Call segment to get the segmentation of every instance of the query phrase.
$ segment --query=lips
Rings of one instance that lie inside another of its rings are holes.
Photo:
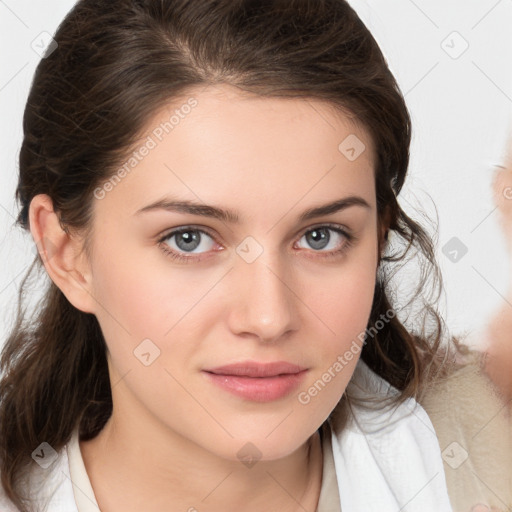
[[[260,363],[249,361],[240,363],[236,363],[205,370],[207,372],[219,375],[252,377],[255,378],[274,377],[282,375],[296,374],[307,369],[298,365],[282,361],[267,363]]]
[[[250,361],[246,361],[203,370],[203,373],[209,382],[235,396],[253,402],[269,402],[287,397],[299,386],[305,377],[308,369],[295,364],[282,361],[267,363],[261,363]]]

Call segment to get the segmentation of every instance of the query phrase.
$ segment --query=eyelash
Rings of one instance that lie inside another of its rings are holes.
[[[191,226],[185,226],[185,227],[174,230],[166,234],[158,240],[158,244],[164,253],[172,259],[177,260],[181,262],[188,263],[195,261],[201,261],[205,258],[193,256],[185,256],[171,249],[164,242],[174,236],[182,233],[191,231],[200,233],[208,236],[218,243],[215,239],[212,234],[205,230]],[[312,251],[321,254],[320,258],[331,259],[343,256],[353,245],[358,240],[354,235],[341,228],[337,225],[329,224],[324,224],[309,228],[301,234],[301,238],[310,232],[324,228],[327,228],[341,235],[346,239],[341,249],[326,252],[320,251]]]

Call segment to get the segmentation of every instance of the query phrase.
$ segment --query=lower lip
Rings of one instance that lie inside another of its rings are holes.
[[[250,377],[214,374],[209,372],[204,372],[211,381],[218,386],[236,395],[251,401],[262,402],[268,402],[282,398],[290,394],[293,390],[297,388],[302,381],[307,371],[306,370],[293,374],[287,374],[271,377]]]

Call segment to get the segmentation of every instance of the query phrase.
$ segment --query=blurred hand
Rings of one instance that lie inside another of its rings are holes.
[[[504,167],[496,168],[492,185],[494,202],[498,208],[499,222],[508,250],[508,259],[510,267],[508,291],[501,307],[491,318],[487,326],[487,344],[485,370],[496,386],[506,402],[511,406],[512,402],[512,147],[508,159]]]

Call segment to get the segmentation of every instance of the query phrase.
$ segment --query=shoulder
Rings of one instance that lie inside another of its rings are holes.
[[[502,426],[506,425],[507,405],[500,396],[497,389],[483,369],[484,359],[484,354],[472,350],[460,358],[458,363],[447,370],[442,375],[431,382],[419,400],[434,422],[442,426],[449,424],[455,417],[464,420],[461,425],[462,429],[471,435],[475,433],[481,427],[486,415],[490,414],[494,415],[500,411],[497,421],[493,425]]]
[[[512,426],[509,408],[483,369],[484,355],[473,351],[468,351],[458,364],[441,377],[436,379],[426,390],[420,401],[429,416],[436,431],[442,452],[450,496],[457,510],[469,510],[476,504],[484,504],[497,510],[508,510],[512,505]]]

